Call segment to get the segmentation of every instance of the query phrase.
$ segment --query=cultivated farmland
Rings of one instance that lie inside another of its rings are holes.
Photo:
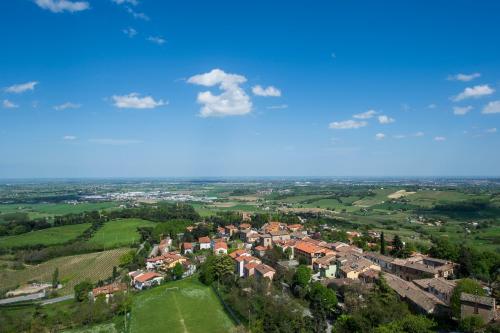
[[[231,330],[233,326],[232,322],[225,312],[215,293],[208,287],[199,282],[194,278],[168,283],[164,285],[141,293],[135,298],[132,311],[131,320],[131,332],[143,333],[168,331],[172,333],[183,332],[187,332],[194,333],[227,332]]]
[[[68,225],[40,230],[17,235],[0,237],[0,247],[4,248],[11,247],[17,247],[29,245],[51,245],[60,244],[75,239],[91,226],[89,222],[84,224]]]
[[[143,227],[154,226],[154,223],[150,221],[139,219],[120,219],[105,223],[103,227],[96,232],[89,241],[91,243],[98,244],[106,248],[111,248],[120,246],[131,245],[139,241],[139,234],[137,231],[137,227]]]
[[[86,254],[70,256],[53,259],[38,265],[28,266],[22,270],[6,270],[0,272],[0,279],[2,282],[2,288],[12,288],[18,285],[26,284],[31,281],[50,282],[55,268],[59,268],[59,274],[63,287],[60,291],[61,294],[69,294],[73,292],[73,286],[84,280],[88,280],[94,283],[101,279],[111,277],[113,266],[118,266],[120,257],[131,249],[125,248],[121,248],[112,250]]]

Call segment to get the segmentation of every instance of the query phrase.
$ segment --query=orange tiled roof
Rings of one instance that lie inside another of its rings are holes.
[[[211,241],[209,237],[205,236],[206,237],[200,237],[198,240],[199,243],[210,243]]]
[[[233,259],[234,259],[242,255],[247,253],[246,250],[240,249],[239,249],[229,254]]]
[[[146,273],[145,273],[136,277],[136,281],[138,281],[142,283],[157,277],[161,277],[161,275],[157,273],[153,272],[148,272]]]
[[[216,244],[215,242],[214,249],[220,249],[222,248],[227,250],[227,244],[223,242],[217,242]]]

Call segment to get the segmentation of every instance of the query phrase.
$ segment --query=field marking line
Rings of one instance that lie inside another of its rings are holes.
[[[184,331],[184,333],[189,333],[186,326],[185,325],[184,319],[181,312],[177,302],[176,295],[177,294],[173,293],[174,303],[175,306],[180,318],[179,321],[180,321]]]

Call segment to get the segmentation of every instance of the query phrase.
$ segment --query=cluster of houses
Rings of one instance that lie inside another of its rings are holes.
[[[196,242],[185,242],[180,244],[180,252],[172,249],[172,240],[167,237],[155,248],[147,260],[145,269],[129,273],[132,286],[139,290],[159,284],[163,281],[165,274],[178,265],[183,265],[183,278],[194,274],[197,266],[191,261],[203,262],[204,255],[211,252],[216,255],[229,255],[234,263],[234,274],[241,278],[255,277],[257,279],[273,280],[278,269],[290,270],[301,264],[308,265],[314,272],[313,279],[326,284],[341,284],[360,283],[369,285],[379,279],[381,271],[387,283],[397,294],[417,311],[427,314],[449,314],[451,296],[456,285],[456,281],[452,280],[457,265],[450,261],[433,258],[418,253],[406,259],[400,259],[374,252],[366,252],[348,242],[326,242],[307,232],[302,224],[287,224],[279,222],[268,222],[258,229],[244,220],[238,226],[232,225],[217,228],[217,233],[212,237],[199,237]],[[462,294],[462,316],[474,314],[481,315],[487,322],[495,319],[497,311],[494,298]],[[274,268],[266,257],[266,253],[276,247],[286,255],[287,259],[278,262]],[[361,236],[357,231],[348,232],[349,240]],[[381,236],[376,233],[372,233],[373,239]],[[188,227],[188,231],[192,231],[196,226]]]

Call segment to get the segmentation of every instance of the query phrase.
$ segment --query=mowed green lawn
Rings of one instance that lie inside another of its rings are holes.
[[[0,237],[0,248],[23,246],[28,245],[49,245],[60,244],[75,239],[91,226],[89,222],[84,224],[68,225],[40,230],[17,235]]]
[[[202,284],[195,277],[168,283],[159,287],[142,292],[134,299],[131,315],[131,333],[154,333],[158,332],[181,333],[192,333],[229,332],[235,326],[224,310],[213,290]]]
[[[108,248],[134,244],[141,238],[137,230],[138,227],[153,227],[155,222],[139,219],[118,219],[105,223],[103,227],[96,232],[89,241],[91,243],[98,244],[106,248]]]

